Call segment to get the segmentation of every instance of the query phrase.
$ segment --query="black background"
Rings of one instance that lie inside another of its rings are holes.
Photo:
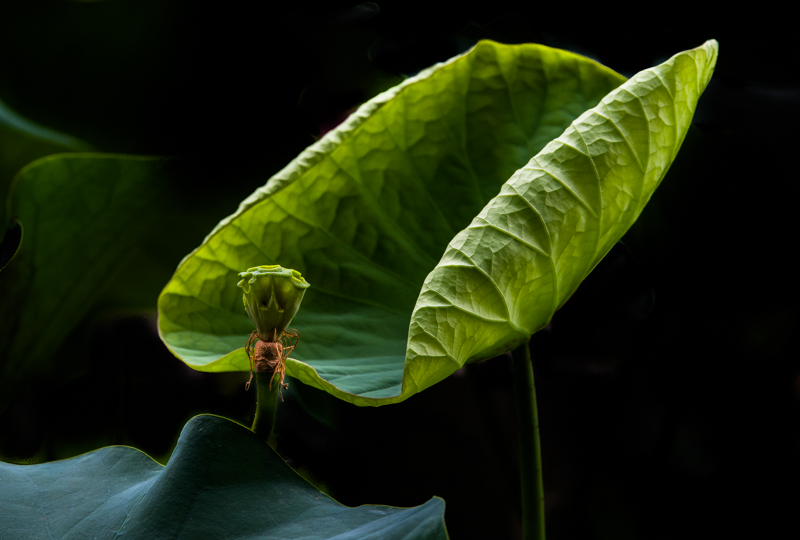
[[[236,204],[361,102],[424,67],[458,54],[483,37],[507,43],[538,42],[587,55],[628,76],[714,37],[721,43],[716,72],[698,107],[694,125],[674,165],[635,226],[531,343],[539,402],[549,538],[704,538],[749,531],[765,536],[782,531],[797,513],[800,448],[800,368],[794,346],[798,319],[796,274],[798,175],[795,168],[800,77],[786,15],[722,14],[700,22],[684,7],[660,6],[630,14],[607,4],[583,15],[578,7],[488,2],[468,9],[463,3],[397,2],[357,5],[345,2],[286,3],[263,10],[241,3],[110,0],[90,2],[4,0],[0,7],[0,98],[27,118],[87,140],[104,152],[187,156],[202,164],[184,186],[187,204],[219,197],[218,214],[208,216],[209,227],[235,210]],[[446,521],[452,538],[519,538],[516,431],[510,359],[502,357],[469,367],[404,403],[377,409],[356,408],[292,380],[276,426],[279,453],[296,469],[345,504],[419,505],[435,494],[447,500]],[[187,418],[206,411],[249,423],[255,395],[242,391],[246,375],[196,373],[171,356],[156,336],[154,315],[96,311],[83,321],[65,347],[79,348],[87,369],[66,380],[44,377],[24,389],[0,418],[0,452],[7,461],[34,462],[69,457],[107,444],[129,444],[164,462]],[[195,231],[181,239],[187,250],[163,255],[173,267],[204,235]]]

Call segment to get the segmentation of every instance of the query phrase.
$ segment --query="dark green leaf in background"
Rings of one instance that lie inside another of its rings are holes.
[[[127,447],[108,447],[67,460],[35,465],[16,465],[0,463],[0,536],[5,540],[58,538],[62,539],[107,538],[145,539],[210,538],[295,539],[306,538],[367,539],[446,539],[443,499],[435,498],[420,506],[408,509],[370,505],[348,508],[319,491],[289,468],[267,444],[244,427],[219,417],[199,415],[188,422],[168,464],[163,467],[138,450]]]
[[[219,178],[217,165],[198,159],[173,159],[93,153],[57,154],[40,159],[21,170],[9,194],[8,207],[22,234],[22,243],[14,259],[0,272],[0,380],[0,410],[35,377],[44,376],[61,381],[79,375],[85,363],[85,336],[62,350],[62,343],[81,322],[84,330],[108,312],[153,313],[159,293],[180,260],[224,214],[223,208],[235,208],[242,195],[242,186],[252,180],[243,174],[240,183],[232,183],[224,193],[208,189],[209,177]]]
[[[64,353],[58,347],[101,296],[118,297],[142,287],[142,252],[137,249],[146,238],[162,234],[163,220],[169,209],[168,187],[164,171],[167,161],[163,159],[95,154],[63,154],[40,159],[24,169],[17,178],[9,198],[10,215],[22,224],[23,240],[18,254],[0,274],[0,351],[1,411],[21,383],[52,368],[68,371],[76,366],[64,366]]]

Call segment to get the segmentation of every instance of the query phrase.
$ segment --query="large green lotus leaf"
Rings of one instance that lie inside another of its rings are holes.
[[[291,375],[362,406],[400,400],[403,376],[410,317],[426,275],[435,267],[449,241],[474,218],[511,175],[588,108],[624,81],[623,77],[587,58],[538,45],[509,46],[482,41],[469,53],[429,69],[369,101],[343,124],[314,144],[241,204],[238,212],[222,221],[200,246],[183,261],[159,299],[159,329],[167,346],[188,365],[203,371],[250,370],[243,347],[253,327],[243,307],[237,273],[259,264],[277,264],[300,271],[311,285],[293,324],[302,336],[287,369]]]
[[[419,507],[407,508],[367,505],[351,508],[342,505],[315,488],[290,469],[264,441],[245,428],[223,418],[203,414],[188,422],[167,465],[163,467],[138,450],[127,447],[107,447],[67,460],[35,465],[16,465],[0,463],[0,536],[5,540],[40,539],[180,539],[214,538],[283,539],[446,539],[443,499],[434,498]]]
[[[54,368],[70,371],[78,366],[65,366],[65,355],[58,350],[60,344],[103,295],[107,297],[116,290],[140,290],[143,277],[140,245],[163,233],[164,216],[169,215],[170,203],[164,170],[168,162],[163,159],[96,154],[60,154],[40,159],[23,169],[17,177],[9,197],[9,213],[23,225],[23,240],[17,255],[0,274],[0,411],[23,383]],[[150,292],[149,303],[154,307],[160,285],[155,285]]]
[[[236,272],[257,264],[278,264],[300,270],[311,284],[294,324],[304,336],[286,367],[291,375],[357,405],[379,405],[400,401],[448,376],[465,364],[509,350],[541,328],[639,214],[676,154],[716,60],[716,41],[681,54],[617,87],[623,79],[587,59],[535,45],[504,46],[484,41],[469,53],[428,71],[362,107],[343,127],[313,146],[241,205],[238,212],[222,222],[180,266],[160,297],[160,331],[167,345],[188,364],[202,370],[249,369],[242,347],[251,328],[235,286]]]

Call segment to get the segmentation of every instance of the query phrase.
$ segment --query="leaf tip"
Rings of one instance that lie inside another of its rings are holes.
[[[705,54],[705,65],[702,71],[701,82],[703,90],[707,86],[715,69],[719,50],[719,42],[715,39],[709,39],[702,45],[695,50],[702,50]]]

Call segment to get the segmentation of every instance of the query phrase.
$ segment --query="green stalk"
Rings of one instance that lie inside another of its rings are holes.
[[[270,383],[273,373],[261,372],[255,372],[255,379],[257,390],[257,400],[255,417],[251,430],[265,439],[269,439],[274,427],[280,388],[279,375],[272,382],[272,390],[270,390]]]
[[[514,372],[514,387],[520,444],[520,468],[523,540],[545,540],[544,492],[542,477],[541,452],[537,406],[533,371],[528,342],[527,341],[511,352]]]

